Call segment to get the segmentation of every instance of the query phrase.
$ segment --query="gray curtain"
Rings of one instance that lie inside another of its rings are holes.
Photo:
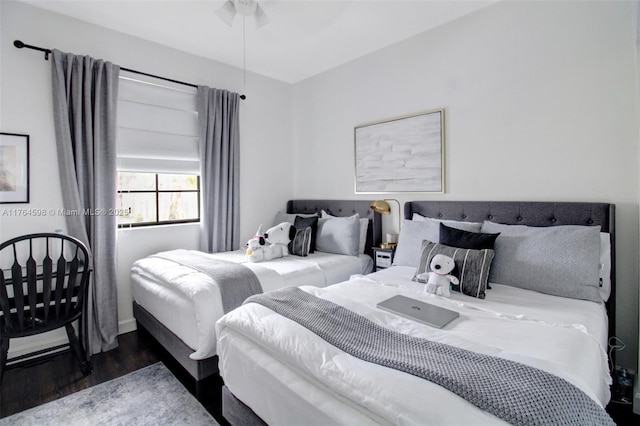
[[[69,234],[83,241],[91,251],[93,262],[93,271],[86,312],[86,327],[85,342],[88,356],[117,347],[118,323],[115,257],[116,227],[115,217],[107,212],[115,208],[116,196],[116,112],[119,66],[86,56],[79,56],[52,50],[52,72],[53,106],[59,170],[65,209],[79,213],[75,215],[65,215]]]
[[[239,243],[239,94],[199,85],[197,97],[200,137],[200,145],[202,210],[200,250],[207,252],[217,252],[238,249]]]

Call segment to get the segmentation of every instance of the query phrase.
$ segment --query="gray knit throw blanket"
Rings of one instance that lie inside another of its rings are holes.
[[[519,363],[396,332],[378,325],[366,318],[336,304],[309,294],[297,288],[287,288],[250,297],[244,303],[258,303],[302,325],[332,345],[357,358],[408,373],[433,382],[460,396],[480,408],[514,425],[577,425],[615,425],[604,409],[578,388],[561,378],[536,368]]]

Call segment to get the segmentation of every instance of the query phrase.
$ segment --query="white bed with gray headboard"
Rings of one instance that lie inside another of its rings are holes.
[[[614,328],[615,272],[615,205],[603,203],[418,201],[405,203],[405,217],[392,267],[324,288],[300,287],[257,296],[221,319],[217,325],[220,373],[223,379],[223,414],[230,424],[614,424],[604,410],[609,400],[611,379],[606,351],[608,338]],[[460,316],[439,330],[375,307],[379,302],[399,294],[457,312]],[[425,292],[426,284],[415,278],[428,267],[435,253],[453,257],[461,283],[449,298]]]
[[[252,272],[258,280],[262,291],[303,283],[318,286],[325,286],[347,279],[351,275],[371,272],[373,266],[372,247],[381,242],[381,216],[370,209],[371,201],[353,200],[289,200],[285,210],[273,218],[265,219],[265,229],[282,221],[288,221],[299,227],[306,227],[309,220],[314,220],[314,235],[319,245],[314,252],[301,256],[293,255],[269,261],[253,263],[247,261],[244,249],[223,253],[207,254],[195,251],[175,250],[156,254],[134,262],[131,273],[133,308],[138,327],[147,331],[165,348],[196,381],[196,395],[202,395],[203,380],[218,374],[216,350],[215,321],[230,307],[225,308],[224,294],[214,290],[221,287],[210,269],[218,269],[218,264],[212,268],[208,263],[220,262],[220,266],[236,264],[226,276],[237,277]]]

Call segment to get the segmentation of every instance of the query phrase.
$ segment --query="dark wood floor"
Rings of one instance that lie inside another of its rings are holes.
[[[0,388],[0,418],[25,410],[124,375],[160,361],[164,363],[193,395],[195,391],[195,382],[178,363],[173,360],[156,341],[145,332],[135,332],[119,335],[119,348],[93,356],[92,361],[94,372],[85,378],[82,374],[75,357],[69,352],[63,353],[35,365],[11,368],[5,372]],[[205,393],[205,398],[201,402],[212,415],[219,418],[219,406],[216,402],[215,390]]]
[[[96,355],[92,359],[94,371],[90,376],[84,377],[80,371],[76,360],[71,353],[67,352],[47,360],[39,364],[26,367],[13,368],[6,371],[0,387],[0,418],[16,413],[124,375],[160,361],[164,363],[191,393],[195,393],[195,384],[192,378],[172,359],[156,341],[145,332],[132,332],[119,336],[119,348]],[[640,426],[640,416],[633,414],[631,406],[611,403],[607,408],[618,426]],[[215,383],[207,383],[205,389],[210,390],[201,401],[207,410],[214,415],[221,424],[225,424],[224,420],[220,418],[218,397],[215,393]]]
[[[607,410],[618,426],[636,426],[640,425],[640,416],[633,413],[632,404],[619,404],[612,402],[607,406]]]

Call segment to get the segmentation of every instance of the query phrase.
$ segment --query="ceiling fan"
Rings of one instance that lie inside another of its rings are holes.
[[[220,19],[224,21],[228,25],[232,27],[235,16],[239,14],[245,17],[254,15],[257,29],[270,22],[268,18],[261,7],[256,0],[228,0],[215,12]]]

